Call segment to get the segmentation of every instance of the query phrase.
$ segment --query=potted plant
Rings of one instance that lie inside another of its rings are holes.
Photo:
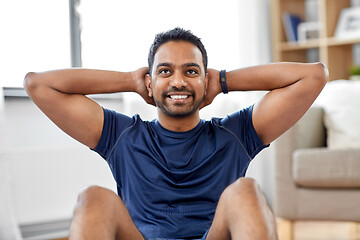
[[[350,80],[360,80],[360,65],[355,65],[351,67],[350,74],[351,72]]]

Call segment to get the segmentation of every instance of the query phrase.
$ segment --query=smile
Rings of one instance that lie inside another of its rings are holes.
[[[189,97],[189,95],[171,95],[169,96],[171,99],[178,100],[185,99]]]

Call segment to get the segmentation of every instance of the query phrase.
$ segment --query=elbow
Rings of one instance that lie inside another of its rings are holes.
[[[329,73],[327,68],[324,64],[319,62],[314,64],[314,69],[313,76],[317,83],[320,85],[321,89],[325,86],[329,79]]]
[[[38,81],[36,77],[36,73],[32,72],[28,72],[30,73],[27,73],[24,79],[23,84],[24,88],[28,94],[30,96],[32,92],[36,89],[38,85]]]

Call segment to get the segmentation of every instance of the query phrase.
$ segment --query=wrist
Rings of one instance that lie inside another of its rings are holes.
[[[130,92],[134,92],[140,94],[142,94],[144,90],[145,84],[145,75],[146,75],[142,69],[138,69],[138,70],[131,72],[131,77],[129,77],[129,90]]]
[[[221,70],[219,73],[220,83],[222,92],[225,94],[229,93],[228,92],[228,89],[226,75],[226,70]]]
[[[134,72],[129,72],[130,75],[128,79],[129,79],[129,92],[133,92],[137,93],[138,92],[139,78],[137,76],[137,71],[132,71]]]

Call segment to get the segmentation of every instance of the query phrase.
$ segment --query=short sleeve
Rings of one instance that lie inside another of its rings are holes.
[[[269,146],[265,146],[262,142],[255,130],[252,119],[252,115],[253,105],[249,107],[244,109],[243,109],[224,118],[220,120],[220,124],[227,129],[237,136],[237,137],[244,147],[250,157],[253,158],[263,149]]]
[[[93,150],[99,154],[105,159],[109,157],[118,139],[121,135],[123,131],[133,124],[134,119],[127,116],[108,109],[103,108],[104,116],[104,120],[102,132],[100,139],[97,146]]]

